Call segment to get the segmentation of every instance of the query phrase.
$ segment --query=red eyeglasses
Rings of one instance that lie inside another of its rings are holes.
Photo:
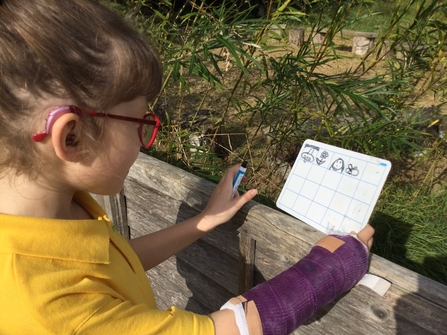
[[[60,116],[67,113],[73,113],[80,116],[84,114],[92,116],[105,117],[125,121],[140,123],[138,130],[140,141],[143,147],[148,148],[152,145],[156,137],[160,123],[159,118],[154,114],[145,114],[143,118],[136,118],[117,115],[101,113],[93,111],[86,111],[74,106],[60,106],[50,112],[48,117],[46,120],[45,128],[44,132],[37,133],[32,136],[32,140],[35,142],[40,142],[47,136],[51,134],[51,130],[54,123],[57,119]]]

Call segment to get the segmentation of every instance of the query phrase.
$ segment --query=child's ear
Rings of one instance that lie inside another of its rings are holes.
[[[61,159],[67,161],[73,162],[78,160],[79,158],[77,147],[78,139],[77,137],[80,123],[80,119],[78,115],[72,113],[68,113],[59,117],[55,122],[52,128],[51,139],[56,155]]]

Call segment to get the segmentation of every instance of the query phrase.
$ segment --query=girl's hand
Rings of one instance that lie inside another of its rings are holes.
[[[207,205],[201,214],[205,230],[209,231],[213,229],[217,226],[230,220],[242,206],[253,198],[257,193],[257,189],[252,189],[240,196],[238,192],[232,197],[232,183],[241,165],[240,163],[227,170],[223,177],[213,192]]]

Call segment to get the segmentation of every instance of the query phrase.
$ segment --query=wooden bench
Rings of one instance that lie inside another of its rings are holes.
[[[356,56],[362,57],[366,55],[373,46],[374,46],[375,40],[378,36],[378,33],[349,30],[344,29],[337,32],[340,36],[345,37],[352,37],[352,54]],[[312,39],[313,43],[317,44],[321,44],[325,42],[325,36],[329,29],[322,29],[317,31],[314,35]]]
[[[253,201],[248,204],[230,221],[147,273],[160,308],[166,308],[173,305],[199,313],[206,314],[217,309],[230,298],[265,280],[269,279],[296,262],[308,252],[313,244],[322,237],[321,233],[292,217]],[[370,272],[386,279],[393,284],[383,298],[364,286],[358,286],[318,312],[297,330],[294,334],[433,334],[447,334],[447,287],[377,256],[372,254]],[[210,182],[141,153],[139,158],[131,169],[124,188],[125,202],[122,193],[115,197],[105,197],[100,200],[125,236],[137,237],[172,225],[199,213],[205,206],[215,186]]]

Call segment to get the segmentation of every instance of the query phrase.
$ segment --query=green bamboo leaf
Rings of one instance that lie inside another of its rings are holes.
[[[219,35],[216,35],[215,38],[218,42],[220,42],[222,46],[226,47],[228,51],[234,58],[237,64],[239,69],[243,70],[245,72],[246,70],[242,63],[242,62],[238,54],[238,52],[236,52],[236,47],[235,49],[234,44],[231,43],[223,37]]]

